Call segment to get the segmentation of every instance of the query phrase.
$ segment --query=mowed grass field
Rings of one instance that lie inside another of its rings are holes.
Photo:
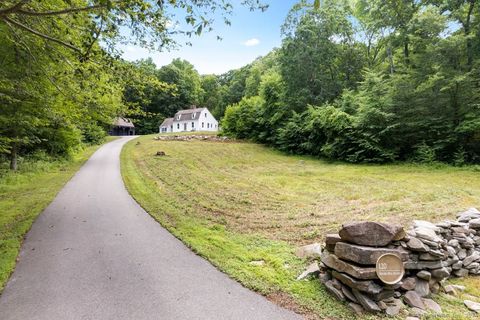
[[[353,316],[347,308],[333,300],[317,281],[294,281],[306,263],[292,255],[297,246],[323,240],[325,234],[337,231],[343,222],[362,220],[382,221],[407,225],[414,219],[440,220],[448,218],[453,219],[457,212],[472,206],[480,207],[480,171],[474,167],[456,168],[445,166],[425,166],[408,164],[394,165],[357,165],[341,163],[331,163],[310,157],[290,156],[257,144],[237,142],[179,141],[155,141],[151,135],[129,142],[122,153],[122,171],[128,190],[149,213],[195,251],[208,259],[220,269],[250,288],[259,291],[274,301],[315,318],[349,318]],[[447,317],[450,313],[455,319],[470,318],[472,314],[465,310],[460,300],[439,297]],[[480,280],[463,281],[469,286],[470,294]],[[251,261],[265,261],[263,266],[252,265]],[[157,150],[168,154],[164,157],[156,157]]]

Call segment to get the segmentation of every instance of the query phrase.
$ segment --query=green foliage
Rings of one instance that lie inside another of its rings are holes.
[[[262,90],[261,79],[272,71],[261,72],[255,64],[243,72],[246,76],[244,96],[262,95],[265,102],[255,115],[256,128],[249,138],[275,146],[287,152],[307,154],[353,162],[384,162],[412,160],[423,162],[443,161],[459,165],[480,162],[480,51],[474,49],[480,42],[480,6],[477,1],[351,1],[326,1],[320,2],[301,1],[293,7],[283,27],[284,40],[271,70],[280,72],[282,85],[271,92]],[[237,136],[245,135],[230,130],[229,134]],[[272,92],[275,102],[271,103]]]

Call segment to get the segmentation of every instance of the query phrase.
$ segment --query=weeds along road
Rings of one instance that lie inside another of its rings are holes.
[[[133,200],[124,187],[120,172],[119,156],[123,145],[133,137],[125,137],[107,144],[100,148],[61,191],[50,205],[39,217],[33,225],[24,242],[16,269],[0,298],[0,316],[2,320],[34,319],[38,320],[65,319],[271,319],[301,319],[298,315],[274,305],[261,296],[246,289],[216,269],[203,259],[197,256],[159,225]]]

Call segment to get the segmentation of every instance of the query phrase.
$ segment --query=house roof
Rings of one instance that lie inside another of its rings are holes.
[[[129,127],[133,128],[135,127],[133,123],[129,119],[121,117],[117,117],[114,122],[114,126],[123,127]]]
[[[161,127],[167,127],[173,124],[174,120],[174,118],[168,118],[164,120],[160,126]]]
[[[195,120],[199,118],[202,111],[203,111],[207,108],[193,108],[191,109],[181,110],[176,113],[174,117],[174,121],[178,121]],[[180,115],[180,119],[178,118]]]

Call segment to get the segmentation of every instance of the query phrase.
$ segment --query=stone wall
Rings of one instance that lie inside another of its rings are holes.
[[[343,225],[338,234],[326,235],[325,248],[321,256],[320,279],[330,293],[340,300],[347,302],[355,312],[384,312],[390,315],[397,315],[406,304],[411,308],[410,314],[419,316],[427,312],[441,313],[441,307],[429,298],[431,294],[444,290],[448,291],[462,289],[458,286],[444,286],[444,280],[450,277],[460,277],[480,274],[480,212],[472,208],[458,215],[458,219],[454,221],[445,221],[435,224],[425,221],[414,221],[413,225],[406,231],[401,226],[371,222],[350,223]],[[393,285],[385,284],[378,278],[375,267],[378,258],[387,253],[393,253],[402,259],[405,270],[405,274],[400,282]]]

